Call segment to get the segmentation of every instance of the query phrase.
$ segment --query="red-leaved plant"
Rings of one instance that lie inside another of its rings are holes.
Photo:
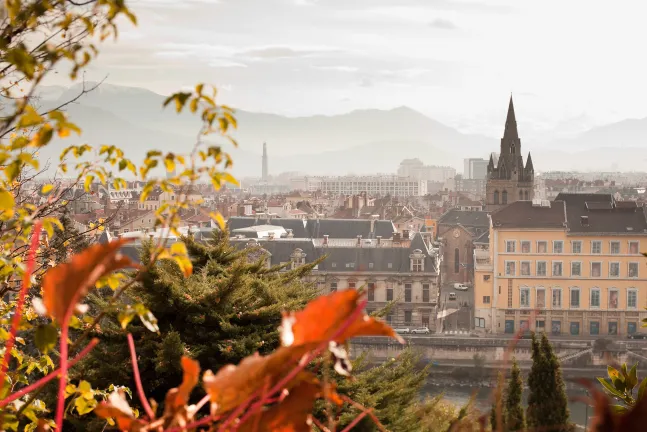
[[[208,370],[202,375],[202,383],[207,395],[195,405],[189,405],[190,394],[200,381],[201,366],[187,356],[181,359],[184,376],[181,384],[167,393],[162,413],[156,411],[145,395],[145,386],[139,375],[135,342],[129,333],[128,339],[137,394],[146,414],[137,418],[122,392],[116,391],[94,410],[97,415],[112,421],[122,431],[190,431],[205,425],[220,431],[309,431],[314,423],[322,430],[329,430],[311,415],[315,401],[321,398],[338,407],[347,402],[360,409],[361,413],[345,430],[350,430],[366,416],[371,417],[380,430],[385,430],[370,410],[337,393],[333,382],[322,382],[305,368],[312,360],[328,351],[336,361],[335,370],[342,374],[349,374],[350,366],[344,344],[354,336],[389,336],[403,342],[388,325],[364,314],[366,301],[357,290],[347,290],[316,298],[300,312],[284,314],[280,330],[281,347],[268,356],[254,355],[246,358],[237,365],[228,365],[215,372]],[[43,297],[40,311],[60,323],[60,367],[34,383],[11,394],[0,402],[0,409],[58,377],[59,386],[55,420],[57,430],[62,430],[65,410],[65,389],[68,383],[68,369],[90,352],[100,342],[94,338],[72,359],[68,358],[68,332],[72,316],[83,309],[82,301],[88,292],[100,279],[117,270],[136,267],[128,258],[119,254],[119,250],[128,240],[121,239],[107,244],[93,245],[74,257],[69,262],[50,269],[43,278]],[[30,257],[15,312],[10,336],[6,345],[5,358],[14,343],[29,286],[34,252],[38,245],[40,225],[35,225]],[[4,382],[8,361],[6,357],[0,375],[0,383]],[[40,429],[47,430],[47,425],[43,420]]]

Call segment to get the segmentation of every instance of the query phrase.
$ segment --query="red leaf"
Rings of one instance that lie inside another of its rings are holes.
[[[193,389],[197,384],[199,380],[200,366],[198,362],[187,357],[182,356],[181,363],[184,372],[183,376],[183,380],[180,386],[176,389],[171,390],[177,390],[174,395],[171,402],[174,408],[185,406],[189,401],[190,395]]]
[[[100,417],[107,419],[111,418],[115,419],[118,428],[123,431],[137,431],[141,429],[143,425],[143,423],[135,418],[130,407],[125,398],[124,393],[115,391],[109,396],[108,401],[103,402],[94,409],[94,413]]]
[[[97,244],[72,257],[71,261],[57,266],[46,272],[43,281],[43,303],[49,315],[62,323],[69,308],[73,307],[72,302],[78,303],[96,283],[98,279],[116,270],[135,266],[130,259],[118,253],[119,249],[133,239],[120,239],[106,244]]]
[[[294,313],[284,314],[280,331],[283,346],[297,346],[309,343],[322,342],[331,339],[340,326],[359,307],[360,293],[352,288],[319,297],[311,302],[301,311]],[[387,336],[392,337],[403,343],[402,338],[396,334],[390,326],[363,313],[342,334],[333,340],[338,343],[342,343],[348,339],[359,336]]]

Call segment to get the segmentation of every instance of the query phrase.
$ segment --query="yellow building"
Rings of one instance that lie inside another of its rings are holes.
[[[639,331],[642,319],[647,317],[647,268],[647,259],[639,253],[647,249],[647,220],[644,207],[637,207],[636,202],[617,202],[607,194],[561,194],[553,201],[520,201],[491,213],[489,238],[477,245],[474,254],[475,276],[475,327],[489,333],[514,333],[522,327],[558,335],[587,336],[626,336]]]

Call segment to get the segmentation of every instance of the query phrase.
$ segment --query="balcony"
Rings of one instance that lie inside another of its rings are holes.
[[[489,251],[476,249],[474,253],[475,270],[487,271],[491,271],[493,268],[492,263],[490,257]]]

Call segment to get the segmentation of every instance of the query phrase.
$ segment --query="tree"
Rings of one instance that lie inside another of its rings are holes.
[[[525,429],[525,420],[524,411],[522,405],[523,382],[521,376],[521,372],[515,358],[514,358],[510,376],[505,393],[505,420],[506,430],[511,431],[520,431]]]
[[[239,250],[230,244],[226,232],[216,232],[213,239],[202,245],[191,238],[186,238],[185,243],[193,265],[193,274],[187,278],[175,262],[162,262],[152,268],[139,284],[133,287],[128,296],[131,311],[143,305],[155,316],[159,334],[150,332],[142,322],[129,323],[129,330],[138,342],[139,366],[142,379],[147,381],[147,395],[161,404],[167,391],[182,379],[181,355],[189,355],[206,367],[217,370],[228,364],[238,364],[241,360],[257,351],[261,354],[269,353],[279,346],[279,335],[277,329],[281,322],[281,311],[300,309],[316,295],[314,288],[300,280],[318,263],[312,263],[294,270],[286,270],[280,266],[267,268],[263,257],[250,261],[250,250]],[[115,314],[102,323],[101,333],[96,334],[102,342],[88,358],[76,378],[89,381],[100,387],[115,383],[132,386],[129,351],[122,328],[133,315]],[[106,308],[110,293],[108,289],[102,297],[94,297],[94,303],[100,309]],[[142,252],[144,266],[150,258],[151,245],[147,244]],[[104,362],[109,355],[111,362]]]
[[[505,424],[504,422],[506,418],[504,410],[505,408],[503,403],[504,381],[504,377],[502,372],[499,372],[497,378],[497,385],[494,392],[494,399],[492,407],[490,413],[490,423],[492,431],[501,431],[505,430]]]
[[[528,426],[549,431],[559,431],[570,430],[568,406],[564,383],[561,374],[559,362],[546,335],[542,333],[541,342],[533,333],[532,344],[532,355],[533,363],[528,380],[530,391],[528,402],[527,417]]]

